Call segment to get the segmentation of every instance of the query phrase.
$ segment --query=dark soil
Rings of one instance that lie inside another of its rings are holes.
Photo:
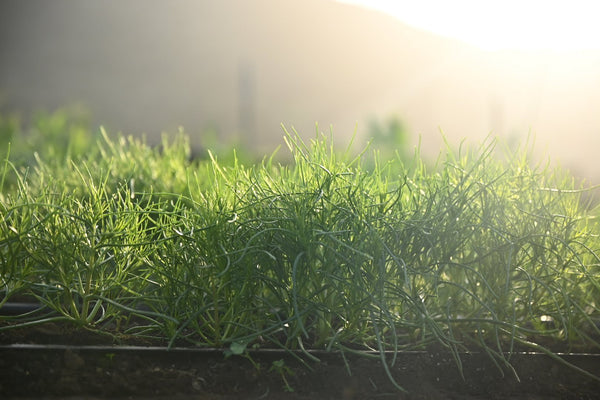
[[[328,353],[314,353],[320,362],[308,361],[303,365],[293,354],[270,350],[251,351],[246,357],[239,356],[225,357],[223,351],[178,348],[167,350],[163,347],[124,346],[110,346],[108,338],[79,332],[65,332],[52,325],[19,331],[11,330],[0,333],[0,398],[5,399],[169,399],[221,400],[240,399],[521,399],[600,399],[600,383],[558,363],[545,355],[517,354],[510,359],[520,380],[507,367],[499,368],[486,355],[475,353],[461,355],[464,379],[460,374],[455,361],[450,354],[439,351],[400,353],[390,370],[395,379],[408,393],[401,392],[391,383],[379,359]],[[571,355],[563,358],[600,377],[600,355],[577,356]]]

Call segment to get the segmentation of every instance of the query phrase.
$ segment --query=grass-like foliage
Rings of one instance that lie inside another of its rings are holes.
[[[485,350],[502,370],[510,370],[510,352],[526,349],[548,352],[599,349],[600,249],[597,224],[581,201],[581,192],[566,172],[530,164],[525,152],[497,152],[493,139],[474,149],[449,150],[431,167],[417,155],[408,163],[400,158],[376,161],[364,169],[361,156],[338,152],[324,135],[306,144],[295,134],[286,135],[293,162],[282,166],[269,159],[254,165],[220,164],[216,157],[193,161],[185,135],[154,148],[137,139],[103,139],[92,153],[60,163],[40,159],[26,174],[7,158],[0,167],[0,177],[16,176],[15,183],[0,190],[0,305],[17,297],[34,297],[46,307],[26,315],[0,317],[0,330],[56,321],[121,337],[131,335],[199,346],[241,348],[250,346],[359,352],[375,350],[388,366],[399,350],[442,348],[454,353],[459,369],[461,350]]]

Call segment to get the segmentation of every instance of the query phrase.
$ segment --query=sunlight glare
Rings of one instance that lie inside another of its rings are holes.
[[[464,41],[485,50],[509,49],[514,50],[569,50],[600,49],[600,25],[597,21],[600,2],[585,0],[559,1],[521,0],[490,1],[472,0],[457,0],[453,1],[437,0],[412,1],[400,0],[339,0],[346,3],[350,3],[385,12],[412,26]]]

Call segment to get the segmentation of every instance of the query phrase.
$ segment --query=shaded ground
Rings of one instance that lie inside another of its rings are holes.
[[[0,399],[114,399],[187,399],[206,400],[257,399],[454,399],[600,399],[600,384],[542,355],[514,355],[511,360],[520,379],[520,383],[506,368],[503,375],[486,355],[465,353],[462,357],[464,381],[451,355],[441,352],[401,353],[390,370],[396,381],[409,392],[404,394],[394,387],[387,376],[380,360],[355,357],[344,358],[336,354],[316,354],[320,362],[308,362],[309,369],[288,353],[264,350],[250,353],[248,357],[235,356],[226,358],[221,350],[176,349],[172,351],[104,346],[106,339],[73,333],[60,335],[46,327],[46,333],[30,329],[26,332],[9,331],[0,335],[0,387]],[[569,356],[568,360],[600,376],[600,355]],[[47,347],[6,345],[11,342],[32,343],[35,336],[42,342],[71,343]],[[71,346],[80,342],[102,345],[94,347]],[[22,340],[15,341],[17,334]]]

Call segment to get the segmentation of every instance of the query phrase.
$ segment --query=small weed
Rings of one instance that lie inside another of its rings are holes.
[[[294,373],[289,367],[285,365],[285,361],[282,359],[273,361],[271,367],[268,371],[273,371],[279,374],[282,379],[284,383],[286,392],[294,392],[294,388],[290,386],[288,379],[287,381],[287,376],[292,376]]]
[[[113,364],[113,361],[116,354],[114,353],[106,353],[105,356],[108,361],[110,366],[114,365]]]
[[[247,348],[247,343],[237,341],[239,342],[233,342],[228,349],[226,349],[224,353],[226,358],[233,356],[240,356],[250,361],[250,362],[258,373],[261,369],[261,365],[254,360],[250,355]]]

